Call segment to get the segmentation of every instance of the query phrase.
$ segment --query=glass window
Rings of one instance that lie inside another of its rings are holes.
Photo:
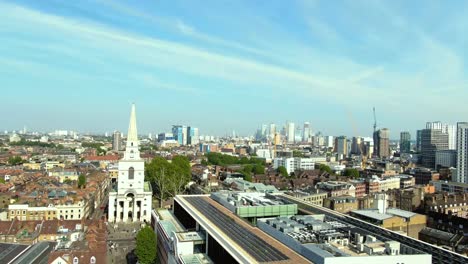
[[[129,180],[133,180],[134,178],[134,168],[132,167],[130,167],[128,171],[128,178]]]

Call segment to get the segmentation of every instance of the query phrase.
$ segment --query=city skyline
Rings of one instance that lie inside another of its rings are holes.
[[[170,4],[145,2],[137,7],[116,1],[90,1],[85,5],[69,2],[51,1],[50,6],[30,1],[1,1],[0,7],[4,12],[1,21],[0,74],[3,89],[1,111],[13,113],[15,118],[1,118],[2,130],[18,130],[24,126],[43,131],[61,128],[80,131],[99,132],[125,131],[125,113],[129,104],[134,101],[139,109],[139,121],[142,132],[168,131],[173,124],[190,124],[199,128],[202,134],[225,135],[235,130],[240,135],[251,135],[262,124],[309,121],[314,132],[321,131],[327,135],[372,135],[372,106],[376,107],[379,128],[390,128],[391,139],[397,139],[400,131],[410,131],[412,137],[427,121],[438,120],[452,124],[465,120],[468,110],[463,107],[463,98],[467,98],[466,81],[466,53],[463,49],[466,38],[463,33],[468,21],[464,16],[468,7],[463,1],[449,6],[433,1],[424,1],[424,10],[417,7],[422,3],[353,1],[345,1],[340,5],[317,1],[272,2],[267,5],[236,1],[228,4],[215,1],[204,5],[188,2]],[[362,9],[373,11],[363,15]],[[352,130],[354,121],[358,131]]]

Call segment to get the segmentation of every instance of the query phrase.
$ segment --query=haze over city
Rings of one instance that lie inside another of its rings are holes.
[[[262,124],[309,121],[314,131],[337,135],[356,135],[351,126],[354,121],[358,135],[371,136],[373,120],[372,107],[376,106],[379,126],[390,128],[392,138],[398,138],[398,131],[405,130],[413,132],[427,121],[439,120],[454,124],[468,115],[465,100],[468,96],[466,70],[467,19],[468,3],[454,0],[450,5],[435,1],[290,1],[139,1],[138,6],[126,1],[1,1],[0,38],[0,77],[2,81],[2,102],[0,111],[14,114],[14,118],[1,118],[1,129],[18,130],[25,125],[32,130],[70,129],[85,132],[125,131],[128,106],[132,101],[138,104],[140,133],[168,130],[173,124],[190,123],[200,128],[201,133],[224,135],[233,132],[251,136]]]

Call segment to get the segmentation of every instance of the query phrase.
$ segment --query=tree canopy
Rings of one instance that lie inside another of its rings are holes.
[[[302,151],[298,150],[293,150],[293,157],[304,157],[304,155]]]
[[[343,175],[349,177],[355,178],[359,178],[360,176],[360,174],[358,170],[354,168],[346,168],[344,171]]]
[[[19,156],[11,156],[10,158],[9,156],[8,163],[11,165],[18,165],[23,163],[23,161],[21,157]]]
[[[156,263],[157,252],[156,249],[156,242],[157,244],[156,236],[154,232],[151,227],[146,226],[140,230],[137,234],[136,239],[136,244],[135,253],[138,259],[138,262],[142,264],[151,264]]]
[[[145,180],[151,182],[154,193],[161,203],[168,198],[176,195],[184,191],[186,185],[191,179],[191,167],[188,158],[184,156],[175,156],[170,163],[164,158],[160,157],[156,157],[149,163],[145,165]]]
[[[330,167],[324,164],[320,164],[319,166],[319,170],[323,173],[324,172],[328,172],[326,173],[332,174],[332,171]]]
[[[277,172],[282,176],[285,177],[289,177],[289,175],[286,168],[284,166],[280,166],[277,168]]]
[[[81,188],[85,188],[86,186],[86,176],[84,174],[80,174],[78,178],[78,187]]]
[[[265,165],[265,160],[259,158],[253,157],[248,158],[246,157],[241,157],[241,158],[229,155],[222,154],[222,153],[211,152],[205,154],[206,160],[206,164],[209,165],[216,165],[225,166],[229,165],[246,164],[254,164]]]

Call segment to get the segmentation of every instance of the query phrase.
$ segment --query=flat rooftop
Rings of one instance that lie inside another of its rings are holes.
[[[28,245],[12,244],[0,243],[0,263],[8,263],[11,261],[27,248],[28,248]]]
[[[211,223],[211,226],[219,230],[217,233],[222,234],[226,237],[226,243],[234,247],[236,251],[242,255],[246,255],[256,262],[261,263],[269,262],[274,263],[311,263],[309,261],[291,249],[271,237],[259,229],[250,225],[245,221],[237,216],[232,212],[207,196],[203,195],[183,195],[176,198],[178,202],[182,203],[186,206],[190,206],[190,209],[194,210],[196,214],[191,216],[196,220],[204,217],[205,222]]]

